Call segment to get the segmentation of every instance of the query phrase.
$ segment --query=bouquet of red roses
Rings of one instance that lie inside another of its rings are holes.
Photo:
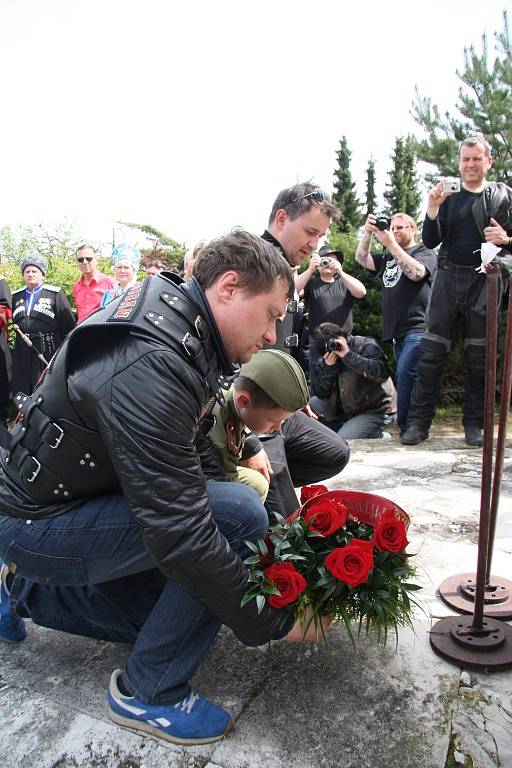
[[[409,561],[411,555],[406,552],[409,517],[400,507],[383,497],[357,491],[330,491],[324,486],[302,487],[300,510],[288,518],[277,517],[277,523],[269,528],[267,536],[256,543],[245,542],[254,554],[245,560],[250,570],[249,587],[242,601],[243,605],[255,598],[260,611],[266,603],[273,607],[286,609],[301,621],[304,634],[312,622],[322,630],[320,617],[325,614],[338,621],[343,621],[352,639],[351,623],[356,621],[368,631],[373,627],[386,636],[390,627],[397,634],[399,626],[411,625],[412,599],[409,593],[421,588],[409,580],[415,575]]]

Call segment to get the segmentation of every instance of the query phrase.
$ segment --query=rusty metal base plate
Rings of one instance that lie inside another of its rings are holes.
[[[512,627],[499,621],[489,618],[484,618],[482,624],[484,632],[476,632],[472,630],[473,616],[451,616],[438,621],[432,628],[430,632],[430,643],[435,653],[445,659],[461,667],[487,671],[489,672],[506,670],[512,668]]]
[[[474,591],[473,587],[476,583],[476,573],[464,573],[448,577],[442,582],[438,589],[439,595],[443,601],[455,611],[465,614],[472,614],[474,609]],[[484,595],[484,615],[506,621],[512,619],[512,582],[499,576],[491,575],[490,581]]]

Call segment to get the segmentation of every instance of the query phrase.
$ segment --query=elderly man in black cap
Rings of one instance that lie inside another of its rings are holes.
[[[31,253],[22,259],[20,266],[25,285],[14,292],[12,298],[12,320],[17,328],[17,334],[12,356],[13,371],[12,376],[12,395],[22,392],[27,395],[32,393],[45,366],[41,357],[49,361],[68,333],[76,324],[68,299],[61,288],[43,282],[48,266],[47,259],[37,253]],[[26,338],[22,336],[20,330]]]
[[[305,310],[308,314],[309,342],[309,369],[311,390],[314,390],[316,370],[320,358],[314,342],[314,332],[322,322],[335,323],[348,333],[352,331],[353,324],[352,315],[353,298],[360,299],[366,295],[366,289],[362,282],[343,270],[343,252],[328,245],[322,245],[317,254],[313,254],[308,268],[296,278],[297,291],[304,290]]]

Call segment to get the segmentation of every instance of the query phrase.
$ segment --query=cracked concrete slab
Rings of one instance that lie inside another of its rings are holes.
[[[455,736],[458,750],[466,757],[472,760],[474,768],[507,768],[512,765],[512,699],[510,674],[504,673],[492,679],[492,687],[489,686],[489,677],[480,673],[471,672],[469,685],[460,685],[458,695],[455,701],[452,722],[452,730]]]
[[[298,647],[283,643],[264,652],[242,647],[229,630],[223,629],[194,681],[195,689],[229,709],[237,719],[234,731],[220,744],[189,748],[178,747],[119,728],[108,720],[104,697],[112,669],[122,665],[130,648],[55,632],[28,624],[28,640],[16,647],[0,645],[0,743],[2,768],[300,768],[389,768],[444,768],[450,740],[466,768],[512,768],[512,671],[491,674],[464,671],[434,655],[429,644],[430,613],[434,619],[454,614],[436,595],[437,586],[447,576],[476,570],[476,541],[480,500],[480,452],[465,446],[461,429],[443,423],[430,441],[408,449],[393,441],[352,441],[352,461],[344,472],[327,483],[332,488],[354,488],[384,494],[398,503],[411,515],[410,550],[415,552],[424,614],[418,613],[414,622],[415,634],[408,630],[401,631],[398,650],[390,640],[385,648],[372,636],[359,641],[355,650],[341,627],[332,628],[329,646],[308,645],[297,658]],[[508,443],[492,571],[510,578],[512,543],[512,448]]]

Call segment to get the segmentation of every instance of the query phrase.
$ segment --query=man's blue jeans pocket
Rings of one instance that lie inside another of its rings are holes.
[[[16,566],[16,574],[33,582],[50,585],[69,586],[80,586],[87,583],[87,575],[83,558],[67,557],[41,554],[24,548],[12,541],[6,552],[4,559],[5,564],[9,565],[13,562]]]

